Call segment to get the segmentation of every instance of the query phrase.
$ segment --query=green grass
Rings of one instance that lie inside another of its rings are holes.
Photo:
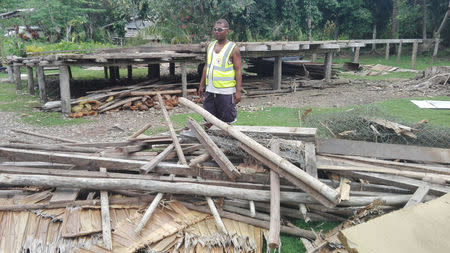
[[[27,91],[23,81],[23,90],[16,92],[15,84],[0,84],[0,111],[9,112],[14,112],[19,115],[24,122],[32,125],[41,126],[49,126],[66,125],[81,124],[93,120],[89,118],[79,118],[75,119],[71,118],[67,118],[56,112],[42,112],[33,108],[41,105],[37,96],[33,96],[26,94]]]

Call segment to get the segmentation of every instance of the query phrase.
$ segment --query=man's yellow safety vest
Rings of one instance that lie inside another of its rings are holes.
[[[214,87],[219,88],[228,88],[236,86],[235,73],[234,67],[233,63],[230,64],[228,60],[236,44],[230,41],[225,44],[218,54],[216,58],[214,64],[212,61],[212,57],[214,48],[217,41],[213,41],[215,42],[210,43],[207,50],[207,68],[206,85],[210,84],[209,83],[208,78],[209,71],[211,67],[213,67],[212,80]]]

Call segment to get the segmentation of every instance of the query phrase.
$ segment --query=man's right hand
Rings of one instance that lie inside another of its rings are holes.
[[[200,85],[198,90],[198,94],[200,97],[201,99],[204,95],[204,86],[202,85]]]

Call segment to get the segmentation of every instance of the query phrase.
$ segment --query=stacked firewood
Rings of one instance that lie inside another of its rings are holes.
[[[219,231],[227,235],[228,230],[221,219],[227,218],[268,229],[267,244],[271,249],[279,247],[279,233],[287,233],[313,241],[319,238],[316,233],[290,225],[289,218],[300,218],[306,221],[344,221],[362,209],[374,216],[433,199],[450,191],[450,170],[448,169],[450,150],[342,140],[325,140],[316,138],[316,129],[296,128],[229,126],[206,112],[199,106],[184,98],[179,98],[178,103],[195,111],[214,126],[206,132],[201,125],[191,118],[187,122],[188,129],[177,133],[168,118],[166,104],[158,93],[151,101],[159,102],[169,127],[169,136],[142,136],[143,128],[126,141],[114,143],[82,143],[60,138],[61,143],[52,145],[22,144],[16,143],[0,146],[0,155],[13,161],[0,165],[0,187],[36,186],[73,188],[115,192],[132,197],[147,197],[152,195],[144,215],[133,225],[137,235],[144,228],[158,205],[164,205],[164,200],[177,200],[189,209],[211,214]],[[323,242],[320,246],[310,242],[313,248],[325,247]],[[23,210],[24,206],[15,205],[15,210]],[[295,153],[297,157],[286,155]]]

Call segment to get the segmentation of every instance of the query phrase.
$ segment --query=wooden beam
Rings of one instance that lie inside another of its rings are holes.
[[[235,180],[234,179],[241,174],[235,167],[228,159],[226,156],[219,148],[210,138],[207,134],[202,128],[196,121],[189,117],[187,123],[188,127],[192,130],[194,134],[200,142],[206,149],[210,155],[217,163],[220,167],[231,180]]]
[[[251,135],[258,134],[262,135],[267,134],[273,135],[285,139],[293,139],[311,142],[315,142],[317,132],[317,128],[288,127],[261,126],[249,126],[233,125],[233,128],[241,132],[251,134]],[[213,132],[225,133],[226,132],[214,126],[212,126],[209,130]]]
[[[422,202],[428,193],[430,189],[430,188],[428,185],[424,184],[417,189],[411,198],[406,204],[404,207],[404,208],[412,206]]]
[[[184,165],[188,163],[187,162],[184,155],[179,141],[177,137],[174,129],[167,111],[163,100],[160,94],[158,93],[157,95],[160,106],[167,124],[169,129],[170,135],[171,137],[177,153],[179,161]]]
[[[104,244],[107,249],[112,250],[112,242],[110,218],[109,202],[108,193],[107,191],[100,191],[101,207],[102,229],[102,237]],[[107,172],[106,168],[100,168],[100,172],[106,173]]]
[[[29,66],[26,67],[27,71],[27,82],[28,92],[30,95],[34,95],[35,93],[34,88],[35,88],[33,72],[33,68]]]
[[[71,113],[70,92],[70,80],[69,76],[68,67],[67,65],[63,65],[59,67],[59,81],[61,100],[61,109],[63,114],[69,114]]]
[[[279,90],[281,89],[282,71],[282,57],[280,56],[276,56],[274,60],[274,65],[273,78],[273,82],[272,89],[275,90]]]

